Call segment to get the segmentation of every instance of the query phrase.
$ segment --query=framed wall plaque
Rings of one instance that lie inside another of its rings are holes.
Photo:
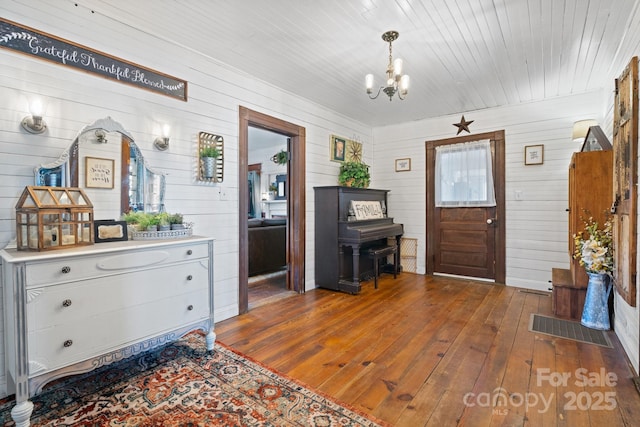
[[[541,145],[535,145],[525,146],[524,157],[524,165],[538,165],[543,164],[544,158],[544,145],[540,144]]]
[[[91,157],[86,156],[85,159],[85,187],[90,188],[97,188],[114,189],[114,159],[107,159]]]
[[[409,158],[404,158],[402,159],[396,159],[395,162],[395,171],[397,172],[410,171],[411,169],[411,159]]]

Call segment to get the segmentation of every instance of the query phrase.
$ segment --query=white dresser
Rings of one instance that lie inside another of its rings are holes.
[[[17,427],[28,426],[33,406],[29,398],[40,391],[47,382],[71,374],[85,372],[139,353],[177,339],[190,331],[200,329],[206,331],[206,347],[212,351],[215,342],[213,288],[213,242],[212,238],[193,237],[173,240],[112,242],[50,252],[21,252],[11,249],[1,250],[4,297],[8,391],[16,394],[16,405],[11,412]]]

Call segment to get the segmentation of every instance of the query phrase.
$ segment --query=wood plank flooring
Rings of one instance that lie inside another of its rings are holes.
[[[614,345],[614,349],[528,332],[530,313],[551,314],[551,296],[483,282],[401,273],[395,281],[389,274],[379,278],[379,290],[373,289],[373,281],[365,282],[361,294],[353,295],[318,289],[255,308],[248,313],[215,324],[218,340],[263,363],[343,402],[396,426],[455,426],[636,426],[640,417],[640,397],[632,380],[633,375],[620,344],[613,332],[607,332]]]
[[[269,304],[280,299],[293,295],[297,295],[295,291],[291,291],[286,288],[286,271],[283,271],[251,277],[249,278],[248,291],[248,299],[249,311],[262,305]]]

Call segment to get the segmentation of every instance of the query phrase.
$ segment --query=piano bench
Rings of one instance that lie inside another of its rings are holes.
[[[394,260],[394,280],[397,276],[398,266],[398,255],[397,246],[379,246],[377,247],[373,247],[368,250],[368,257],[373,258],[374,268],[374,286],[376,290],[378,288],[379,264],[379,260],[393,254]]]

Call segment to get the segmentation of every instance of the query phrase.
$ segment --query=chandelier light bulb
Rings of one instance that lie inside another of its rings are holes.
[[[367,91],[367,93],[371,93],[374,85],[374,78],[373,74],[367,74],[365,78],[365,82]]]
[[[410,77],[407,75],[403,75],[400,80],[399,89],[401,95],[405,96],[408,92],[409,87],[410,83]]]
[[[394,60],[393,65],[394,75],[396,76],[400,76],[402,75],[403,61],[402,59],[398,58]]]

